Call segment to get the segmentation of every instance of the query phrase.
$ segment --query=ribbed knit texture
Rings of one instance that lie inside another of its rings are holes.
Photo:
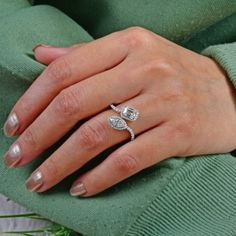
[[[92,236],[184,236],[236,236],[236,158],[230,154],[200,156],[184,158],[174,157],[153,166],[120,183],[100,194],[89,198],[74,198],[69,195],[69,189],[74,179],[104,159],[116,146],[103,152],[76,173],[45,193],[40,194],[27,192],[23,183],[33,170],[59,146],[59,142],[31,164],[19,169],[7,169],[1,162],[0,167],[0,192],[35,212],[73,229],[85,235]],[[35,61],[31,50],[35,44],[41,43],[64,46],[86,41],[90,41],[114,31],[137,25],[147,28],[194,51],[213,57],[219,62],[226,71],[231,81],[235,84],[235,72],[236,68],[235,49],[236,36],[235,31],[235,24],[236,0],[181,0],[177,1],[147,0],[103,0],[77,0],[73,1],[55,0],[35,0],[33,4],[50,3],[61,10],[48,6],[31,6],[27,0],[14,0],[10,1],[0,0],[0,123],[2,127],[13,105],[42,71],[46,67]],[[1,129],[0,138],[0,155],[3,155],[15,138],[5,138]]]
[[[158,197],[150,205],[127,231],[125,235],[132,236],[137,235],[154,236],[190,236],[215,236],[213,235],[231,236],[236,235],[236,206],[235,202],[236,196],[236,190],[235,186],[236,176],[235,172],[236,158],[226,154],[224,155],[211,155],[194,158],[190,158],[186,163],[176,174],[165,187]]]
[[[235,43],[223,44],[214,46],[210,46],[206,48],[206,49],[202,51],[202,54],[210,57],[215,59],[225,70],[227,73],[229,78],[232,82],[236,90],[236,41]]]

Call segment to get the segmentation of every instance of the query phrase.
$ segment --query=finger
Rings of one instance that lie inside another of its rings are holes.
[[[94,168],[84,174],[75,181],[72,186],[70,192],[72,196],[81,196],[85,197],[94,195],[103,191],[146,168],[158,163],[163,160],[175,155],[178,149],[178,140],[171,138],[170,140],[171,135],[173,134],[171,129],[167,125],[163,124],[146,132],[139,136],[132,142],[127,143],[115,151],[107,157],[104,161]]]
[[[102,72],[115,66],[126,58],[128,51],[126,44],[117,39],[120,32],[116,32],[107,36],[100,38],[74,50],[66,55],[60,57],[51,63],[17,102],[10,113],[7,121],[4,126],[4,131],[7,136],[11,136],[15,134],[20,134],[42,111],[61,90],[71,85],[95,74]]]
[[[140,91],[142,87],[141,83],[130,83],[129,86],[125,86],[120,80],[121,75],[126,67],[121,67],[120,65],[115,68],[96,75],[69,87],[57,96],[51,103],[36,119],[19,137],[10,149],[15,145],[18,144],[21,150],[21,161],[14,164],[14,167],[19,167],[24,165],[36,158],[41,153],[53,144],[58,140],[79,121],[103,110],[108,107],[111,102],[119,103],[137,95]],[[132,85],[132,89],[128,88]],[[6,158],[10,158],[8,155]],[[7,160],[6,163],[10,163]]]
[[[38,45],[33,49],[35,58],[38,61],[43,64],[48,65],[53,61],[62,56],[67,54],[76,48],[78,48],[84,45],[86,43],[79,43],[81,44],[74,45],[70,47],[58,47],[49,45],[41,44]]]
[[[105,149],[125,140],[130,138],[129,132],[125,130],[120,131],[114,129],[108,124],[107,120],[110,115],[115,115],[119,114],[111,110],[107,110],[99,114],[87,121],[57,150],[37,169],[37,173],[34,172],[27,182],[28,189],[40,192],[47,190],[75,171]],[[146,95],[141,95],[132,99],[128,102],[123,103],[122,106],[127,104],[141,111],[144,111],[137,120],[133,122],[129,122],[129,126],[133,129],[136,134],[138,134],[164,121],[167,109],[163,109],[163,103],[158,101],[154,102],[156,109],[151,105],[150,100]],[[34,181],[38,172],[44,177],[40,181],[40,185],[36,180],[36,184]]]

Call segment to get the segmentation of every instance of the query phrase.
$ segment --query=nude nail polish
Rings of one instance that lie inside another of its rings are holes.
[[[80,182],[74,186],[70,189],[70,194],[73,196],[79,196],[83,195],[87,192],[85,187],[83,183],[81,182]]]
[[[32,50],[34,53],[35,51],[38,47],[42,47],[49,48],[54,46],[43,44],[39,43],[41,44],[37,44]]]
[[[16,113],[14,112],[12,113],[8,116],[8,117],[6,122],[5,122],[3,130],[4,130],[4,134],[9,137],[13,136],[15,134],[19,127],[19,120]]]
[[[41,171],[37,170],[36,171],[35,170],[27,180],[25,184],[28,191],[33,192],[38,190],[43,184],[43,175]]]
[[[9,167],[10,168],[16,166],[16,165],[21,159],[21,150],[19,145],[17,144],[13,144],[10,148],[6,153],[3,158],[5,165]]]

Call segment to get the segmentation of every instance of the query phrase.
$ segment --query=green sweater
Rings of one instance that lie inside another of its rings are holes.
[[[74,198],[69,195],[69,188],[76,177],[100,162],[117,147],[113,147],[103,152],[76,173],[45,193],[28,193],[24,186],[24,182],[30,174],[60,143],[59,142],[31,164],[23,168],[17,169],[8,169],[0,162],[0,192],[31,210],[88,236],[231,236],[236,235],[236,158],[230,153],[189,157],[184,158],[174,157],[146,169],[98,195],[88,198]],[[236,0],[230,0],[98,0],[76,0],[72,1],[54,0],[44,0],[39,1],[15,0],[8,1],[0,0],[0,123],[2,127],[13,105],[17,100],[44,69],[43,65],[35,61],[31,49],[38,43],[66,46],[81,42],[90,41],[115,31],[138,25],[146,28],[192,50],[214,58],[226,71],[230,80],[236,86]],[[3,155],[15,138],[10,139],[5,138],[1,128],[0,139],[0,154]]]

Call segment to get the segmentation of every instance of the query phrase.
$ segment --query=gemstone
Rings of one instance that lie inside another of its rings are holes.
[[[133,121],[137,119],[139,114],[139,112],[135,109],[131,107],[127,106],[126,105],[123,109],[122,107],[121,113],[121,117],[128,120]]]
[[[111,126],[115,129],[119,130],[123,130],[127,128],[127,123],[126,125],[125,119],[124,121],[121,117],[117,116],[110,116],[108,119],[109,122]]]

